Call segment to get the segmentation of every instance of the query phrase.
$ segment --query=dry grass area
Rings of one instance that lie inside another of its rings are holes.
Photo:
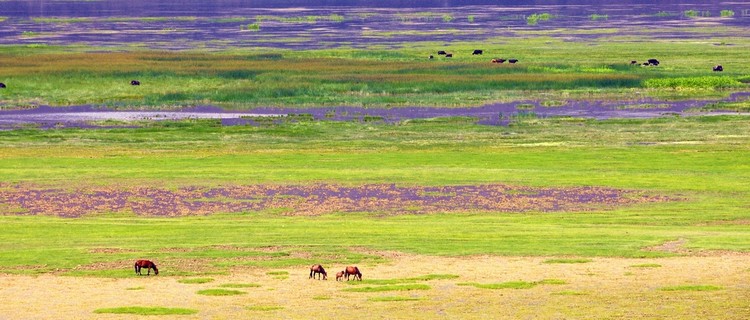
[[[94,314],[95,309],[131,306],[151,306],[196,309],[198,314],[182,316],[161,316],[157,318],[212,319],[258,318],[291,319],[377,318],[396,319],[433,319],[438,318],[495,319],[642,319],[750,319],[750,256],[737,254],[649,259],[595,258],[590,261],[569,259],[580,263],[545,263],[549,258],[533,257],[496,257],[492,256],[454,257],[417,256],[391,252],[382,254],[389,258],[388,263],[375,266],[359,265],[366,279],[401,279],[433,274],[459,274],[457,279],[424,281],[419,283],[430,285],[430,290],[378,292],[347,292],[342,289],[355,287],[335,280],[333,275],[344,266],[327,266],[331,278],[327,281],[309,280],[307,267],[284,269],[290,276],[278,277],[269,269],[238,269],[227,276],[212,276],[214,281],[197,284],[178,283],[181,277],[172,277],[166,268],[157,276],[117,279],[70,277],[52,275],[30,276],[0,275],[1,316],[10,319],[133,319],[132,315]],[[545,280],[556,280],[525,289],[483,289],[457,284],[469,282],[486,284],[516,281],[535,282]],[[219,288],[227,284],[257,284],[261,286],[236,288],[248,294],[228,296],[197,295],[198,290]],[[666,291],[661,288],[689,285],[714,286],[714,291],[686,290]],[[419,299],[407,301],[374,301],[379,298],[394,296]]]

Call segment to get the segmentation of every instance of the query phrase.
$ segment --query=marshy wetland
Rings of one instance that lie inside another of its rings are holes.
[[[317,318],[512,319],[748,318],[750,289],[750,162],[750,3],[717,1],[624,1],[612,5],[589,1],[378,1],[120,1],[34,1],[0,1],[0,114],[0,274],[1,314],[14,318],[113,319],[153,315],[190,319],[265,318]],[[135,276],[133,262],[149,258],[159,266],[159,276]],[[350,264],[360,267],[364,281],[335,281],[334,274]],[[328,281],[308,279],[309,267],[321,263],[328,271]],[[518,59],[517,63],[491,63],[492,59]],[[659,59],[659,65],[642,65],[650,59]]]

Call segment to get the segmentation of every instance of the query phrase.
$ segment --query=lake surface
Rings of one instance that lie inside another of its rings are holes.
[[[339,47],[398,46],[415,41],[435,41],[447,43],[458,41],[483,41],[499,37],[527,36],[531,33],[552,32],[551,36],[564,36],[572,41],[613,35],[658,38],[699,38],[707,36],[705,32],[696,32],[696,27],[712,27],[713,36],[744,36],[750,24],[750,1],[639,1],[629,0],[603,3],[591,0],[525,1],[355,1],[341,0],[179,1],[112,0],[90,1],[0,1],[0,44],[45,45],[87,45],[113,47],[121,46],[166,49],[222,49],[234,47],[254,47],[304,49]]]

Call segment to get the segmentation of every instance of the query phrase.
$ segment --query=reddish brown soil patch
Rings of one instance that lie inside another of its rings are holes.
[[[420,186],[402,187],[391,184],[371,184],[353,187],[325,184],[303,185],[242,185],[212,188],[185,187],[174,190],[146,187],[92,187],[69,190],[65,189],[47,189],[24,185],[0,185],[0,202],[7,205],[0,209],[0,214],[52,215],[66,217],[79,217],[87,214],[128,212],[148,216],[183,216],[222,213],[254,212],[272,209],[286,210],[287,215],[315,215],[339,212],[370,212],[386,214],[418,214],[440,212],[464,212],[471,211],[494,212],[527,212],[531,211],[552,212],[584,211],[650,202],[659,202],[671,200],[665,196],[645,195],[632,191],[598,187],[540,188],[497,184],[431,187]]]

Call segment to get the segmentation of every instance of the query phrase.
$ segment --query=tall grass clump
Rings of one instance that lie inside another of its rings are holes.
[[[448,14],[444,14],[442,17],[443,22],[447,22],[446,23],[450,22],[454,20],[454,17],[452,15]]]
[[[343,289],[343,291],[352,292],[375,292],[398,291],[428,290],[432,288],[425,284],[401,284],[399,285],[393,285],[373,286],[369,286],[350,288]]]
[[[731,10],[721,10],[720,15],[722,17],[733,17],[735,14],[735,12]]]
[[[475,21],[475,17],[474,15],[471,15],[467,16],[467,19],[469,23],[474,23]]]
[[[543,13],[539,14],[533,14],[529,16],[526,17],[527,23],[529,25],[537,25],[539,21],[548,21],[552,16],[551,14],[547,13]]]
[[[715,291],[722,290],[723,288],[719,286],[707,285],[682,285],[678,286],[674,286],[664,287],[659,290],[663,291]]]
[[[260,23],[258,22],[254,23],[253,23],[241,26],[242,31],[243,30],[254,31],[260,31]]]
[[[538,285],[562,285],[567,283],[563,280],[555,279],[544,279],[544,280],[532,282],[522,281],[512,281],[500,283],[493,283],[485,284],[472,282],[468,283],[459,283],[456,285],[463,286],[471,286],[482,289],[528,289],[536,287]]]
[[[77,18],[64,18],[42,17],[35,17],[31,19],[35,23],[46,23],[50,24],[61,23],[65,24],[70,23],[80,23],[90,22],[94,21],[90,18],[79,17]]]
[[[608,20],[608,15],[592,14],[590,17],[591,20],[593,21],[604,20]]]
[[[196,293],[201,295],[216,296],[222,296],[241,295],[246,294],[246,292],[241,291],[237,290],[221,289],[208,289],[204,290],[201,290]]]
[[[208,283],[214,281],[214,279],[212,278],[191,278],[187,279],[182,279],[178,280],[179,283],[188,284],[201,284]]]
[[[195,314],[199,311],[193,309],[177,308],[153,307],[145,307],[134,306],[130,307],[107,308],[99,309],[94,310],[94,313],[101,314],[122,314],[145,315],[190,315]]]
[[[246,307],[247,310],[256,311],[271,311],[280,310],[284,309],[284,307],[279,305],[253,305],[255,306],[250,306]]]
[[[736,79],[728,77],[701,76],[699,77],[689,77],[667,78],[660,78],[648,79],[643,82],[643,85],[647,88],[669,88],[676,89],[681,88],[704,89],[714,89],[740,87],[744,85]]]
[[[385,296],[381,297],[377,297],[369,298],[368,301],[379,302],[390,302],[409,301],[418,301],[423,300],[422,298],[414,297],[392,296]]]
[[[692,18],[701,17],[710,17],[711,15],[710,11],[705,11],[689,10],[685,10],[687,11],[683,11],[683,15],[686,17]]]

